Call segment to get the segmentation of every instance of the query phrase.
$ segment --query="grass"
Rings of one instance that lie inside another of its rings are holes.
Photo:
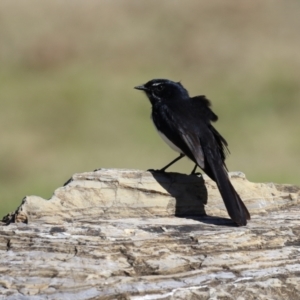
[[[146,169],[159,168],[175,157],[175,153],[166,147],[157,135],[149,119],[150,105],[143,94],[132,88],[153,78],[163,77],[182,81],[192,95],[205,94],[212,100],[214,110],[221,117],[216,126],[229,142],[232,155],[228,159],[228,169],[244,171],[250,180],[258,182],[268,181],[299,184],[300,121],[298,116],[300,107],[300,68],[299,37],[300,21],[298,17],[299,2],[255,2],[217,1],[213,3],[201,1],[161,1],[157,9],[157,1],[146,2],[134,1],[114,2],[76,1],[70,2],[29,0],[0,2],[0,132],[2,141],[0,151],[0,211],[2,215],[14,209],[25,195],[34,194],[49,198],[55,188],[61,185],[74,173],[105,167]],[[193,165],[184,159],[171,169],[181,172],[189,172]]]

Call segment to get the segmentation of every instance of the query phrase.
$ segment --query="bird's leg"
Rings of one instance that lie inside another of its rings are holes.
[[[196,170],[198,166],[196,163],[195,166],[192,171],[190,175],[201,175],[201,173],[200,172],[196,172]]]
[[[158,170],[149,169],[148,171],[162,172],[166,172],[164,171],[176,162],[185,156],[184,154],[180,154],[177,158],[172,161],[164,167],[162,169]]]
[[[185,156],[185,155],[181,153],[177,158],[172,161],[164,167],[161,169],[159,170],[162,172],[166,172],[164,171],[176,162]]]
[[[196,163],[191,173],[191,175],[195,174],[195,172],[197,168],[197,164]]]

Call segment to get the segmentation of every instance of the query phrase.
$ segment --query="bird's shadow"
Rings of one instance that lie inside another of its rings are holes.
[[[192,174],[188,175],[179,173],[167,172],[160,172],[152,170],[148,170],[156,181],[175,199],[175,216],[177,217],[191,219],[207,224],[211,224],[219,226],[236,226],[232,220],[228,218],[210,216],[206,214],[205,207],[208,199],[208,195],[204,180],[202,176]]]

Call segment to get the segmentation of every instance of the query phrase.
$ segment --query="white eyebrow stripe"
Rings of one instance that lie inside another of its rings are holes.
[[[161,83],[153,83],[152,86],[157,86],[163,84]]]

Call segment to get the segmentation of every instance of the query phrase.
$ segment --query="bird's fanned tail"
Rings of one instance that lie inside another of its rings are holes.
[[[209,166],[210,167],[206,166],[205,171],[216,183],[220,192],[229,215],[236,224],[240,226],[244,226],[247,224],[247,220],[250,220],[250,214],[247,209],[245,205],[238,194],[235,190],[231,183],[227,172],[224,167],[221,163],[217,164],[212,161],[214,159],[210,155],[206,155],[206,159]]]

